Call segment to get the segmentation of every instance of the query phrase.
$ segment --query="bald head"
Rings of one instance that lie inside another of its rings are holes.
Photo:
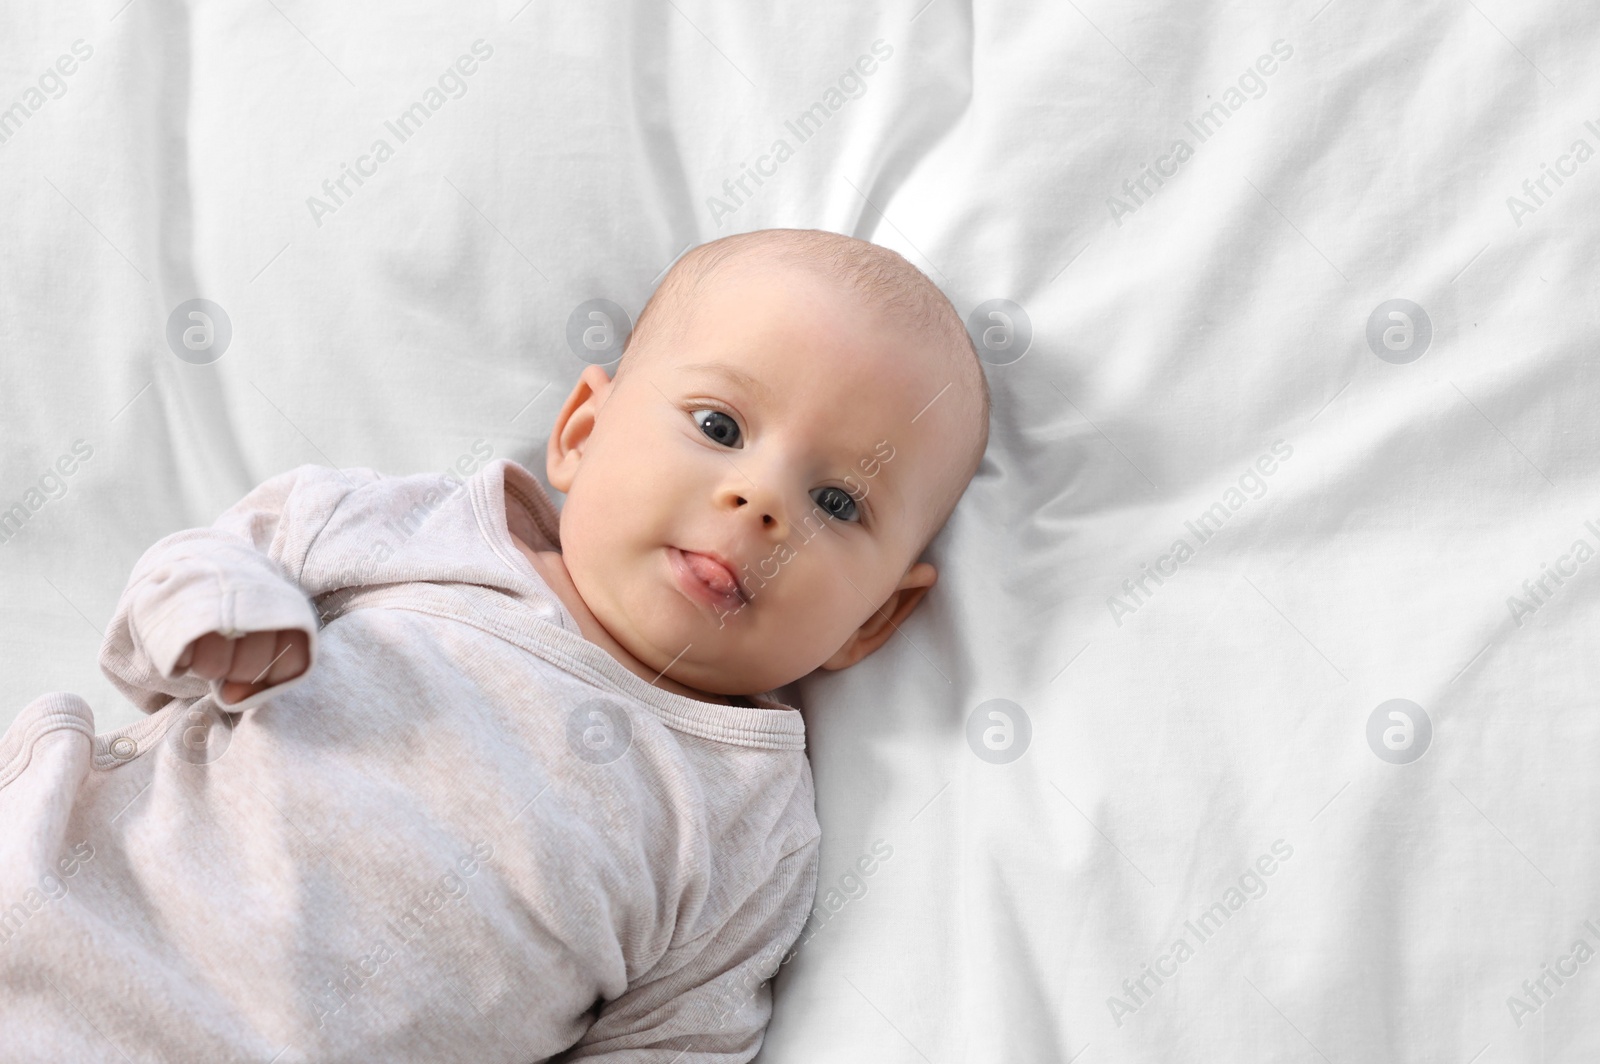
[[[803,270],[836,287],[922,340],[915,349],[947,377],[950,385],[933,401],[960,405],[968,443],[964,460],[951,468],[941,505],[930,515],[923,546],[942,528],[977,469],[987,445],[991,399],[984,371],[962,320],[947,297],[925,274],[896,252],[866,241],[815,229],[769,229],[728,236],[692,248],[675,263],[645,305],[627,342],[614,379],[658,350],[670,350],[683,335],[699,299],[721,280],[763,270]]]

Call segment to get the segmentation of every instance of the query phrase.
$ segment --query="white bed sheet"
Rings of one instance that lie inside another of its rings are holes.
[[[164,533],[205,523],[269,474],[309,461],[413,473],[491,450],[541,472],[544,433],[582,364],[565,339],[574,308],[603,297],[633,313],[685,247],[739,229],[800,225],[848,232],[898,249],[942,285],[963,315],[996,298],[1022,307],[1033,335],[1021,359],[988,367],[996,411],[985,465],[932,553],[941,582],[898,639],[858,668],[803,683],[824,842],[818,919],[780,977],[764,1063],[1225,1060],[1510,1062],[1600,1057],[1600,896],[1596,609],[1600,526],[1595,241],[1600,232],[1600,15],[1556,2],[1218,4],[784,3],[748,10],[703,2],[306,4],[301,0],[110,1],[0,7],[0,339],[0,508],[29,511],[0,547],[0,724],[46,689],[84,694],[105,731],[136,717],[94,667],[100,632],[136,557]],[[214,363],[180,361],[165,335],[173,309],[198,296],[224,307],[233,336]],[[1421,708],[1433,732],[1420,759],[1391,764],[1368,739],[1369,717],[1394,698]],[[980,759],[967,722],[994,698],[1014,704],[1010,762]],[[1368,320],[1396,298],[1423,308],[1432,337],[1369,345]],[[1213,503],[1228,519],[1181,564],[1172,550]],[[404,141],[387,127],[433,86],[440,102]],[[803,141],[788,123],[819,102],[823,116]]]

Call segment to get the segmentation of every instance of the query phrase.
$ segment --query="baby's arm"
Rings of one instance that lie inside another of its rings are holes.
[[[293,683],[315,665],[318,618],[309,598],[334,588],[305,585],[303,573],[308,552],[342,498],[358,486],[379,478],[368,469],[341,470],[306,464],[266,480],[228,510],[211,527],[178,531],[150,546],[134,568],[100,650],[101,671],[140,709],[153,713],[174,698],[196,698],[211,692],[229,712],[251,708],[269,686]],[[272,652],[255,665],[270,640]]]
[[[649,975],[615,999],[604,1003],[596,1020],[577,1044],[553,1059],[561,1064],[578,1061],[636,1064],[744,1064],[757,1054],[772,1012],[767,980],[774,975],[804,926],[814,899],[819,840],[814,839],[781,859],[768,880],[758,886],[724,925],[668,952]]]

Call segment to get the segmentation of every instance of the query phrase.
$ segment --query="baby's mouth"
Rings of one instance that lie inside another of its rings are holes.
[[[739,610],[749,602],[739,585],[731,566],[714,556],[668,547],[669,562],[679,578],[680,585],[694,597],[708,605],[725,610]]]

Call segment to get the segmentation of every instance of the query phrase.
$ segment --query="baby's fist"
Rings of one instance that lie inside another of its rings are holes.
[[[189,668],[202,679],[223,679],[221,693],[223,700],[231,704],[303,674],[309,663],[309,638],[304,630],[290,629],[247,633],[231,639],[215,631],[204,635],[190,643],[176,663],[178,669]]]

